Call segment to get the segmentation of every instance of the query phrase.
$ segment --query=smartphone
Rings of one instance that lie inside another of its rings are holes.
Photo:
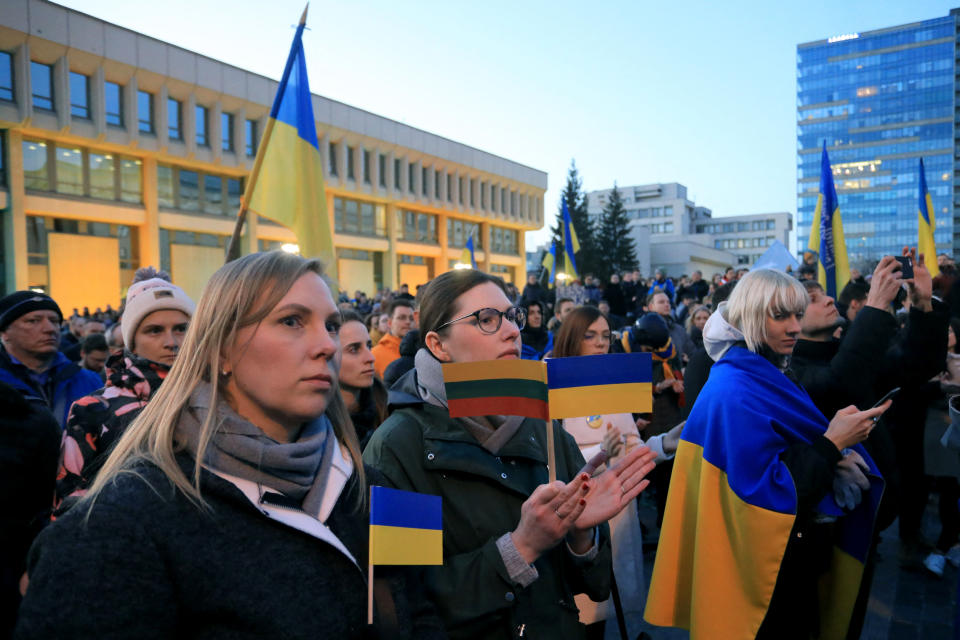
[[[903,279],[910,279],[914,278],[914,272],[912,262],[909,256],[904,257],[902,256],[893,256],[901,265],[901,274]]]
[[[876,408],[880,406],[889,400],[893,398],[901,391],[900,386],[891,390],[886,394],[870,408]]]

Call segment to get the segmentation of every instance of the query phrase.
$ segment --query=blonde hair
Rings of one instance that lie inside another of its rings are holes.
[[[303,274],[314,273],[323,278],[331,291],[335,290],[325,277],[322,262],[278,251],[247,255],[225,265],[216,271],[205,286],[175,362],[156,394],[123,434],[87,493],[91,505],[100,491],[123,473],[137,473],[131,467],[144,460],[154,463],[186,497],[200,507],[207,507],[200,493],[201,464],[208,446],[219,425],[216,410],[209,411],[201,427],[193,477],[188,479],[177,462],[174,435],[182,411],[199,385],[207,381],[212,387],[211,408],[228,399],[224,388],[228,379],[220,373],[220,360],[223,349],[235,341],[239,329],[261,323]],[[365,483],[359,444],[348,412],[343,402],[337,380],[330,392],[326,413],[332,423],[337,440],[347,446],[363,490]],[[360,490],[361,505],[367,491]]]
[[[799,281],[782,272],[771,269],[752,270],[741,278],[731,294],[724,311],[726,320],[743,334],[748,348],[756,354],[766,342],[766,317],[773,317],[778,313],[802,315],[809,301],[806,291]]]

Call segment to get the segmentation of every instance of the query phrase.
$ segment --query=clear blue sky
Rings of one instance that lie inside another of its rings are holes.
[[[718,216],[777,211],[796,213],[796,44],[946,15],[960,0],[764,2],[600,2],[489,0],[483,3],[440,1],[313,1],[304,40],[312,91],[548,172],[546,218],[552,222],[570,161],[575,158],[587,190],[656,182],[679,182],[688,186],[689,196]],[[279,79],[303,0],[125,0],[67,0],[64,5],[249,70]],[[547,229],[526,234],[529,250],[547,238]]]

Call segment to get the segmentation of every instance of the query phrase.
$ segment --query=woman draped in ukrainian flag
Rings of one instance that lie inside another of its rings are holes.
[[[875,466],[861,445],[888,404],[864,412],[848,406],[828,421],[791,377],[788,366],[809,297],[799,282],[779,271],[761,269],[744,276],[728,301],[712,315],[704,330],[705,347],[716,363],[689,416],[678,448],[645,615],[652,624],[689,628],[691,639],[716,638],[727,640],[755,638],[844,638],[855,600],[883,485]]]

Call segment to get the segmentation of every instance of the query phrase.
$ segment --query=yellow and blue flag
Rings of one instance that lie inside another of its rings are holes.
[[[548,285],[553,286],[555,283],[556,269],[556,245],[551,240],[550,249],[545,255],[542,261],[542,266],[549,272]]]
[[[924,254],[925,264],[932,277],[936,277],[939,273],[935,241],[935,214],[931,197],[928,191],[923,160],[921,157],[919,163],[919,202],[918,225],[918,253]]]
[[[796,443],[811,443],[825,432],[828,421],[804,392],[760,355],[735,346],[715,365],[685,424],[676,454],[645,616],[651,624],[689,629],[691,640],[755,637],[766,615],[798,511],[797,488],[780,454]],[[818,514],[835,519],[831,565],[819,582],[820,636],[823,640],[845,639],[871,543],[876,514],[884,485],[877,468],[862,446],[853,447],[869,466],[870,487],[857,507],[847,512],[836,503],[832,491],[815,507]]]
[[[405,491],[378,486],[371,486],[370,513],[369,560],[372,565],[443,565],[442,530],[442,499],[438,496]]]
[[[549,359],[545,361],[508,359],[465,363],[450,363],[442,366],[450,417],[463,417],[483,415],[514,415],[542,419],[558,419],[593,415],[652,411],[652,355],[648,353],[598,355]]]
[[[459,262],[462,264],[469,264],[473,269],[477,269],[477,263],[475,257],[473,236],[471,235],[468,239],[461,255]]]
[[[575,254],[580,251],[580,246],[567,204],[566,199],[562,199],[564,249],[565,257],[566,274],[572,279],[576,279],[578,276]]]
[[[271,219],[289,228],[296,236],[301,255],[322,258],[330,275],[336,278],[336,262],[324,183],[322,164],[307,75],[302,38],[306,17],[305,10],[297,29],[243,200],[250,211]]]
[[[815,210],[808,247],[811,252],[816,252],[818,256],[818,281],[828,295],[836,299],[850,279],[849,263],[838,200],[825,141],[823,142],[821,166],[820,191]]]

